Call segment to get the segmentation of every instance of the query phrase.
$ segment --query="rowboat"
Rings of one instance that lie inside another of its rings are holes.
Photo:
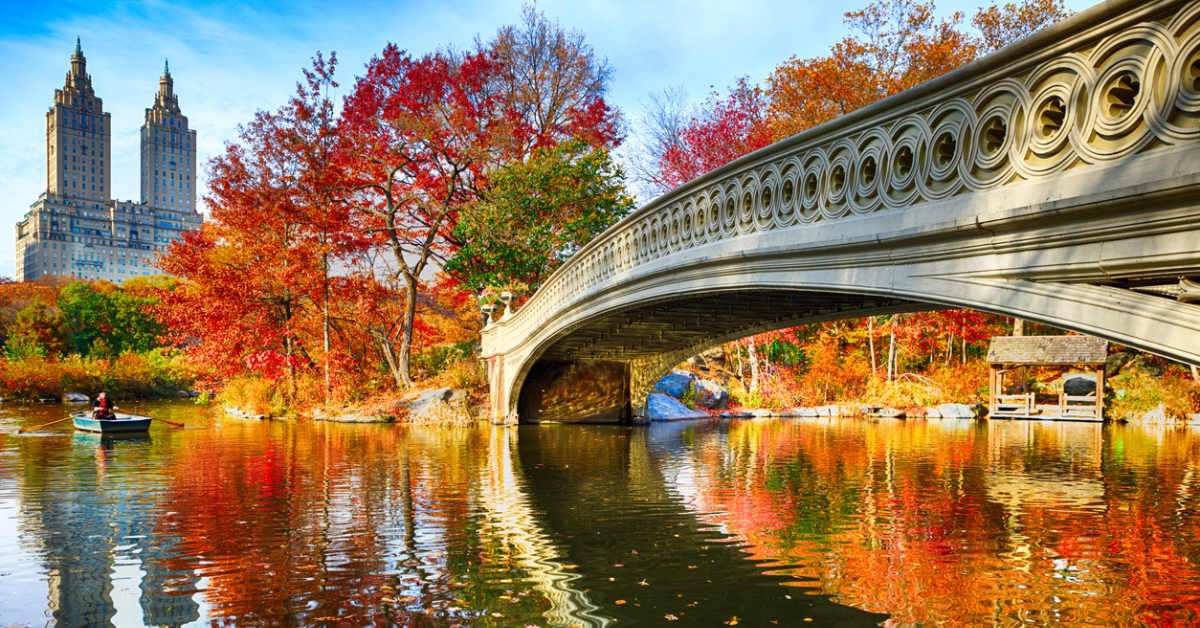
[[[91,412],[72,413],[73,422],[76,429],[104,434],[117,433],[143,432],[147,431],[153,418],[146,416],[139,416],[121,413],[114,413],[114,419],[94,419]]]

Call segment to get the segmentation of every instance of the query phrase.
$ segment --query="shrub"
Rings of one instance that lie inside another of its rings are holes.
[[[1162,404],[1168,418],[1181,419],[1200,411],[1200,387],[1184,369],[1173,366],[1156,375],[1136,365],[1109,380],[1108,384],[1113,393],[1107,414],[1113,418],[1135,419]]]

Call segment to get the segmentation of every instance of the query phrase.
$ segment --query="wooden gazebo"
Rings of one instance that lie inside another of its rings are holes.
[[[989,365],[989,416],[999,418],[1024,418],[1103,421],[1105,378],[1105,364],[1109,343],[1102,339],[1088,336],[1004,336],[992,338],[987,357]],[[1025,366],[1067,366],[1090,367],[1095,373],[1096,390],[1088,395],[1067,395],[1065,389],[1059,397],[1059,404],[1037,405],[1034,393],[1003,395],[1006,372]]]

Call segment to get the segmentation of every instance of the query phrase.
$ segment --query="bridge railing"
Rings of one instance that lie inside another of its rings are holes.
[[[520,312],[489,325],[483,332],[484,355],[504,354],[533,335],[558,312],[605,283],[624,278],[674,253],[770,230],[798,228],[886,211],[919,211],[954,198],[1061,176],[1069,170],[1100,167],[1142,153],[1200,139],[1200,0],[1109,0],[1005,49],[927,83],[743,157],[656,198],[590,242],[548,279]]]

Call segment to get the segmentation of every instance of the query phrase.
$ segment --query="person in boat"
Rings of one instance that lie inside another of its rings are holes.
[[[106,392],[101,390],[93,403],[93,418],[99,420],[103,419],[107,420],[111,420],[116,418],[113,410],[119,409],[106,397]]]

